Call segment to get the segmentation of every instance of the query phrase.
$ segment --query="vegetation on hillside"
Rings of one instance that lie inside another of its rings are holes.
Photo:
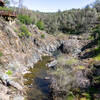
[[[3,11],[1,10],[6,11],[12,11],[12,9],[10,8],[4,7],[0,7],[0,11]]]
[[[18,18],[20,21],[21,23],[22,21],[22,23],[27,25],[32,24],[32,20],[29,16],[25,15],[19,15]]]
[[[36,24],[39,29],[42,30],[44,29],[44,23],[42,21],[38,21]]]
[[[93,28],[93,35],[95,40],[96,38],[97,42],[97,48],[95,50],[96,52],[95,57],[96,55],[95,60],[100,61],[100,17],[99,15],[96,26]]]
[[[21,10],[21,14],[26,14],[24,15],[30,16],[31,19],[35,21],[34,22],[39,28],[40,29],[44,30],[50,34],[61,33],[61,32],[65,34],[78,34],[90,32],[91,27],[93,27],[96,22],[98,15],[99,8],[96,7],[99,5],[100,5],[100,0],[99,1],[98,3],[98,0],[92,4],[92,7],[90,6],[89,5],[84,8],[80,9],[75,9],[67,10],[62,12],[59,10],[58,12],[54,13],[48,13],[36,12],[25,9],[25,8]]]
[[[18,32],[16,29],[14,31],[19,34],[17,35],[21,38],[27,38],[31,36],[32,35],[29,31],[27,26],[33,24],[34,24],[39,28],[37,29],[43,30],[50,34],[54,34],[53,35],[58,33],[69,34],[77,34],[77,35],[85,33],[85,34],[89,33],[93,33],[92,34],[89,38],[89,40],[93,41],[96,40],[97,42],[96,46],[92,48],[95,52],[92,53],[94,53],[92,58],[97,61],[100,61],[100,16],[100,0],[96,0],[92,5],[92,7],[90,6],[89,5],[84,8],[80,9],[73,9],[61,12],[62,11],[59,11],[55,13],[44,13],[31,11],[24,8],[21,9],[21,12],[19,12],[18,19],[20,23]],[[62,81],[64,77],[68,76],[69,72],[69,70],[67,75],[67,71],[65,69],[73,65],[75,65],[76,70],[83,70],[83,72],[86,68],[85,64],[84,66],[80,64],[76,65],[76,63],[79,63],[80,59],[77,59],[73,58],[66,61],[66,59],[61,57],[62,58],[58,58],[58,63],[64,64],[66,65],[64,69],[62,66],[60,66],[55,70],[57,70],[54,74],[58,76],[58,75],[62,75],[60,82],[61,84],[59,85],[62,85],[63,81]],[[36,64],[34,66],[35,69],[30,68],[30,73],[24,75],[25,78],[30,80],[28,81],[26,81],[25,84],[32,84],[33,80],[33,79],[39,71],[44,67],[46,67],[47,60],[50,58],[46,57],[42,58],[46,61],[40,61]],[[89,73],[92,76],[91,81],[91,86],[94,84],[95,88],[99,83],[100,86],[100,76],[97,75],[97,69],[92,69],[94,70]],[[84,95],[82,93],[78,93],[79,97],[81,95],[83,95],[82,99],[79,100],[91,100],[92,96],[89,95],[91,94],[93,95],[96,91],[96,89],[94,93],[93,90],[90,86]],[[74,100],[75,98],[74,94],[72,92],[67,95],[66,100]],[[39,36],[44,40],[47,35],[43,33]],[[8,75],[14,74],[9,70],[5,73]],[[0,10],[9,10],[9,8],[4,8],[0,7]],[[72,71],[72,76],[70,72],[69,78],[73,78],[73,73]],[[3,55],[2,51],[1,53],[0,51],[0,57],[4,56]],[[89,49],[89,52],[91,52],[91,49]],[[69,69],[73,70],[70,68],[69,68]],[[90,70],[93,68],[89,69]],[[90,92],[92,91],[93,93]],[[19,10],[18,8],[17,10]],[[93,65],[92,63],[91,65]],[[91,67],[90,65],[89,67]],[[40,68],[41,66],[42,68]]]
[[[69,34],[79,34],[86,33],[91,31],[91,27],[93,27],[96,22],[96,21],[98,17],[99,12],[100,14],[100,0],[96,0],[93,4],[89,5],[88,5],[85,7],[81,9],[74,9],[63,11],[63,12],[59,10],[58,12],[54,13],[44,13],[37,11],[37,12],[29,10],[28,9],[24,7],[20,8],[20,12],[18,8],[16,8],[16,12],[19,14],[18,19],[24,24],[29,25],[34,23],[35,24],[36,24],[39,29],[44,30],[50,34],[60,33]],[[9,4],[9,0],[5,0],[6,4]]]
[[[23,37],[27,37],[31,36],[31,33],[30,33],[25,25],[24,25],[20,27],[21,34],[20,32],[18,35],[21,39]]]

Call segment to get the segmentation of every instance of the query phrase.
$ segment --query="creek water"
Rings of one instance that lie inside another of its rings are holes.
[[[25,82],[25,86],[26,84],[28,88],[27,89],[27,98],[25,99],[30,100],[53,100],[50,91],[51,93],[50,84],[51,86],[51,81],[49,79],[45,79],[45,77],[50,77],[47,72],[48,70],[47,66],[45,65],[50,62],[51,58],[52,57],[46,56],[41,58],[43,59],[42,60],[38,62],[34,65],[34,67],[29,69],[29,72],[24,75],[25,80],[24,84]]]

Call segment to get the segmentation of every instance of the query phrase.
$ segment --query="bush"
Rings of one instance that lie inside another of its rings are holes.
[[[68,95],[67,99],[65,100],[75,100],[75,97],[71,91]]]
[[[22,23],[27,25],[32,24],[32,20],[29,16],[25,15],[19,15],[18,17],[18,21],[19,19],[21,23],[22,21]]]
[[[94,40],[94,37],[93,36],[89,36],[88,39],[89,40]]]
[[[89,93],[82,93],[82,94],[86,99],[87,100],[91,100],[91,97]]]
[[[20,29],[21,31],[22,32],[17,35],[20,37],[20,38],[24,36],[28,37],[31,36],[31,33],[30,33],[25,25],[23,25],[23,27],[22,25]]]
[[[45,34],[43,34],[42,33],[41,38],[45,38]]]
[[[28,34],[27,33],[29,32],[26,26],[24,25],[20,27],[21,32]]]
[[[44,23],[42,21],[38,21],[36,24],[37,26],[40,30],[44,30]]]
[[[100,54],[99,54],[95,57],[94,58],[95,61],[100,61]]]
[[[12,75],[13,74],[11,70],[9,70],[5,73],[8,75]]]
[[[17,33],[19,31],[17,29],[13,29],[15,30],[13,31]]]
[[[22,32],[17,35],[21,38],[25,36],[25,33]]]
[[[5,11],[14,11],[10,8],[4,7],[0,7],[1,12],[2,10]]]

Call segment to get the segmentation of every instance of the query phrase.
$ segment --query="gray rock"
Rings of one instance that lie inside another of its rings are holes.
[[[47,64],[48,68],[53,67],[57,65],[57,60],[55,60]]]

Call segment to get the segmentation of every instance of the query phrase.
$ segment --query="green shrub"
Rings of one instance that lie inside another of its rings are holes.
[[[45,38],[45,34],[43,34],[42,33],[41,38]]]
[[[66,61],[67,66],[68,65],[72,65],[77,63],[78,61],[79,60],[73,58]]]
[[[75,97],[71,91],[68,95],[66,100],[75,100]]]
[[[15,30],[13,31],[17,33],[19,31],[17,29],[13,29]]]
[[[12,71],[10,70],[9,70],[5,73],[8,75],[12,75]]]
[[[87,100],[91,100],[91,97],[89,93],[82,93],[82,94],[86,99]]]
[[[25,33],[22,32],[17,35],[21,38],[25,36]]]
[[[18,34],[18,35],[20,38],[26,36],[27,37],[31,36],[31,33],[30,33],[25,25],[24,25],[20,27],[21,33]]]
[[[4,7],[0,7],[0,10],[9,11],[14,11],[10,8]]]
[[[36,24],[37,26],[40,30],[44,30],[44,23],[42,21],[38,21]]]
[[[32,20],[29,16],[25,15],[19,15],[18,17],[18,21],[19,19],[21,23],[22,21],[22,23],[27,25],[32,24]]]
[[[100,61],[100,54],[95,57],[94,58],[95,61]]]
[[[89,36],[88,39],[89,40],[94,40],[94,37],[93,36]]]

